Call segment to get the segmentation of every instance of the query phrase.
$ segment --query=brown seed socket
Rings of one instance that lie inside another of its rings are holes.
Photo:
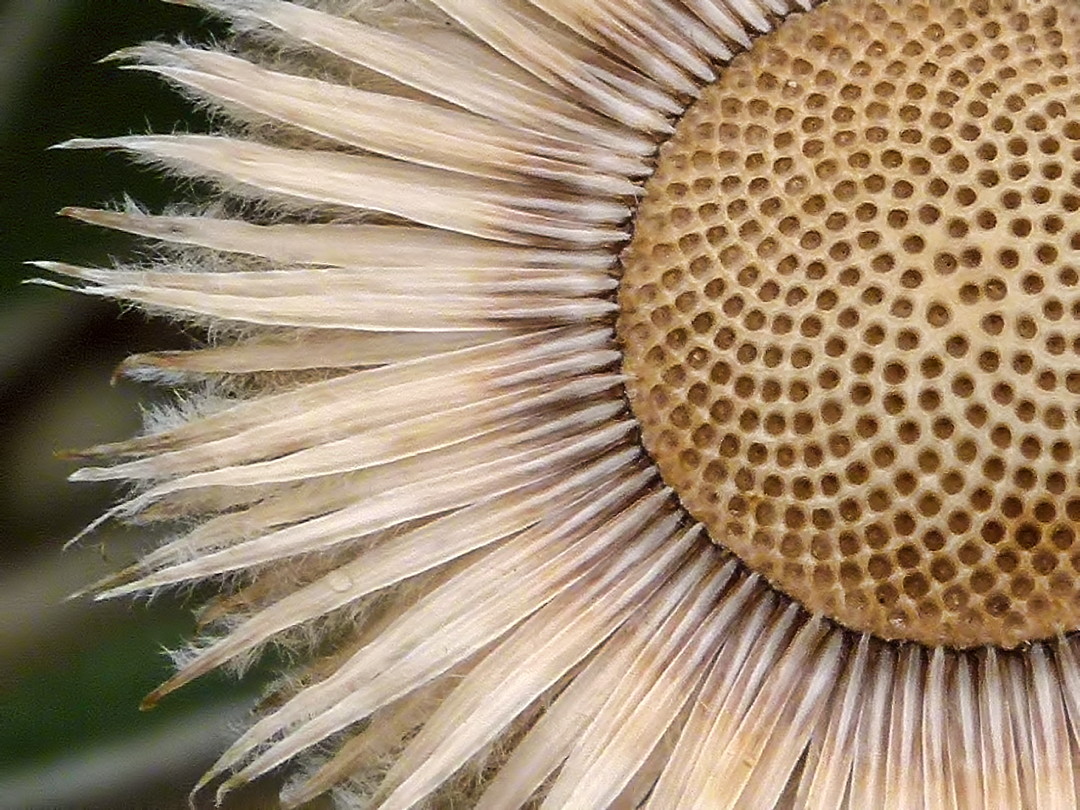
[[[1080,4],[973,0],[923,2],[835,0],[790,19],[730,64],[685,115],[660,153],[623,260],[618,329],[632,405],[648,451],[691,515],[747,564],[808,609],[858,631],[931,645],[1010,647],[1080,628],[1080,169]]]

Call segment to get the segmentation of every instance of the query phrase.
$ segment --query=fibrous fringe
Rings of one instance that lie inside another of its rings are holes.
[[[109,516],[143,521],[198,516],[202,521],[101,586],[104,598],[238,573],[250,584],[210,606],[203,619],[225,632],[197,648],[149,701],[304,627],[318,635],[323,618],[400,588],[409,595],[356,613],[351,639],[297,683],[223,755],[199,787],[223,778],[218,795],[309,751],[315,764],[285,795],[290,806],[338,785],[354,801],[401,809],[446,800],[448,784],[487,810],[528,805],[548,807],[760,808],[1075,807],[1080,717],[1080,656],[1068,639],[1008,654],[889,646],[807,616],[742,568],[691,524],[638,448],[622,392],[611,320],[618,253],[653,153],[691,97],[732,54],[801,6],[787,0],[435,0],[424,3],[327,2],[320,9],[280,0],[199,0],[195,4],[268,41],[384,75],[408,91],[396,95],[288,73],[223,50],[154,44],[125,55],[240,122],[262,121],[300,133],[290,147],[225,134],[126,137],[66,144],[118,148],[283,213],[272,221],[67,209],[76,218],[187,250],[246,257],[235,272],[168,266],[97,269],[42,263],[90,292],[244,331],[244,339],[189,352],[136,355],[120,371],[136,377],[201,380],[243,393],[245,376],[268,373],[281,384],[217,400],[211,411],[125,442],[90,449],[77,480],[134,480],[141,488]],[[316,383],[301,376],[315,368],[334,372]]]

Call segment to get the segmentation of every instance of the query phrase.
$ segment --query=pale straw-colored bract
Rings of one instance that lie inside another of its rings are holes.
[[[624,396],[613,323],[619,259],[654,154],[688,104],[732,56],[799,8],[790,0],[441,0],[298,3],[284,0],[190,0],[236,27],[230,47],[149,44],[121,55],[136,68],[157,73],[222,115],[222,134],[128,136],[65,146],[125,149],[138,159],[218,186],[222,200],[198,212],[68,210],[85,222],[138,234],[160,245],[159,260],[101,270],[42,262],[84,290],[206,325],[215,339],[206,349],[134,356],[121,369],[133,378],[192,386],[189,406],[133,440],[90,449],[77,481],[132,481],[135,490],[105,518],[175,526],[172,539],[98,589],[105,599],[208,579],[223,582],[224,594],[202,614],[209,635],[180,656],[179,672],[147,699],[151,703],[218,666],[243,664],[269,642],[318,653],[208,773],[199,792],[227,791],[294,759],[296,777],[282,797],[291,807],[331,789],[342,807],[604,808],[1076,808],[1080,658],[1067,638],[1008,653],[887,644],[810,616],[715,544],[685,514],[642,450]]]

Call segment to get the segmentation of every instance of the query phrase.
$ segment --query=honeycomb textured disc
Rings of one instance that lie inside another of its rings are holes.
[[[1010,647],[1080,627],[1080,126],[1080,4],[994,0],[919,3],[834,0],[788,21],[732,62],[687,112],[659,155],[624,260],[619,326],[630,398],[646,448],[691,515],[705,524],[713,538],[810,610],[856,630],[933,645]]]

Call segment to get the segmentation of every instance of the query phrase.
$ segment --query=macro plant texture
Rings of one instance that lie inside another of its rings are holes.
[[[230,22],[234,35],[221,46],[148,44],[117,55],[130,67],[158,74],[215,114],[216,132],[68,141],[67,148],[114,148],[198,182],[202,200],[167,211],[67,209],[70,217],[146,237],[155,258],[107,269],[40,263],[85,293],[115,298],[204,328],[203,348],[130,357],[119,373],[181,390],[180,406],[152,415],[144,436],[87,450],[75,480],[128,482],[131,494],[101,519],[170,527],[167,542],[93,590],[105,599],[213,580],[222,593],[199,613],[204,635],[177,656],[177,674],[146,699],[148,706],[219,666],[241,669],[272,644],[308,662],[288,674],[195,791],[218,795],[291,762],[283,803],[293,807],[330,790],[341,807],[618,808],[1074,808],[1080,805],[1080,292],[1080,4],[1074,0],[413,0],[184,0]]]

